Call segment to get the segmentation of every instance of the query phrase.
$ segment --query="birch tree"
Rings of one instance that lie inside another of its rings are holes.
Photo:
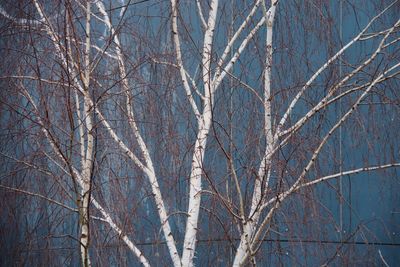
[[[346,242],[343,238],[344,177],[351,179],[359,174],[377,173],[395,176],[400,165],[398,140],[391,133],[397,131],[398,98],[399,52],[399,2],[395,1],[377,7],[371,2],[363,6],[357,2],[348,4],[319,1],[300,3],[285,0],[225,1],[216,0],[187,2],[174,0],[155,4],[144,1],[79,1],[21,1],[20,9],[7,2],[0,9],[6,37],[2,49],[10,67],[3,66],[0,79],[5,90],[2,94],[2,116],[4,181],[0,184],[3,194],[23,195],[56,207],[69,221],[76,221],[77,234],[48,234],[71,239],[78,248],[81,266],[122,264],[190,266],[220,264],[236,266],[276,264],[275,260],[264,258],[265,242],[275,236],[291,238],[280,232],[279,228],[292,226],[294,231],[311,226],[296,217],[307,216],[307,209],[292,212],[291,207],[307,202],[320,217],[325,211],[324,198],[318,199],[318,190],[338,192],[339,203],[338,224],[340,242],[325,258],[310,260],[311,264],[327,265],[334,261]],[[111,259],[99,252],[99,245],[112,241],[122,244],[127,255]],[[213,257],[210,249],[198,248],[202,241],[217,242],[222,233],[225,248],[216,257],[219,262],[202,261]],[[28,182],[16,183],[22,173],[44,182],[39,189]],[[361,159],[345,161],[346,155],[367,155]],[[367,148],[357,140],[363,133],[365,127]],[[387,264],[380,250],[375,260]],[[349,233],[350,240],[357,233]],[[369,152],[379,150],[376,156]]]

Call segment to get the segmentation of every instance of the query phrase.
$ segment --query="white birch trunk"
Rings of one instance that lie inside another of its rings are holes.
[[[35,7],[39,14],[41,23],[43,23],[48,34],[55,47],[57,54],[60,58],[65,68],[68,69],[74,78],[73,81],[76,87],[84,97],[84,111],[88,112],[92,110],[94,106],[86,89],[82,87],[76,77],[77,77],[74,67],[75,65],[73,61],[72,55],[68,55],[72,61],[72,67],[68,66],[66,58],[63,53],[63,49],[57,35],[54,31],[50,23],[47,19],[38,1],[34,0]],[[114,230],[120,235],[123,235],[123,239],[129,248],[144,266],[151,266],[143,254],[133,243],[127,236],[123,234],[121,229],[115,224],[111,217],[100,205],[93,197],[91,201],[102,214],[105,218],[105,220],[110,226]],[[140,166],[144,167],[131,151],[127,148],[117,136],[103,116],[101,112],[96,108],[94,110],[98,115],[102,123],[119,146]],[[89,176],[86,173],[86,182],[76,169],[73,169],[73,173],[70,174],[76,177],[79,184],[82,189],[81,193],[85,195],[90,195],[85,193],[90,193],[90,182],[87,181]],[[47,131],[44,127],[41,119],[38,115],[38,120],[42,126],[42,130],[53,149],[58,156],[64,163],[68,165],[70,164],[63,156]],[[87,154],[83,153],[82,145],[84,146],[83,134],[80,127],[81,147],[81,155],[86,157],[93,154],[86,150]],[[38,111],[37,107],[29,93],[26,90],[25,95],[34,108]],[[87,168],[87,164],[86,159],[82,160],[83,168],[84,169],[88,170],[92,168]],[[89,78],[90,70],[88,67],[85,77],[87,77],[86,81],[89,85]],[[86,118],[84,122],[92,128],[90,118]],[[89,199],[85,199],[83,206],[89,207]],[[88,138],[88,144],[91,143],[91,148],[93,145],[93,139]],[[88,227],[84,227],[83,232],[89,233]],[[83,244],[84,244],[90,240],[84,237]],[[81,251],[85,256],[89,254],[81,249]],[[88,212],[84,212],[86,217],[90,214]],[[89,62],[89,58],[87,57],[85,62]],[[78,96],[75,101],[79,102]],[[79,118],[79,110],[77,110],[78,116]],[[86,52],[86,56],[90,55]],[[89,48],[90,46],[90,39],[89,41]]]
[[[262,200],[262,188],[264,183],[266,189],[269,183],[271,160],[274,145],[274,139],[272,133],[271,99],[271,78],[272,58],[273,50],[272,46],[273,26],[277,2],[276,0],[272,0],[270,9],[267,11],[264,3],[263,3],[265,21],[267,29],[266,44],[266,58],[264,74],[264,132],[266,140],[266,149],[258,173],[258,177],[256,177],[250,211],[248,218],[244,223],[243,227],[243,231],[234,261],[233,266],[242,266],[246,254],[252,254],[251,245],[251,240],[253,237],[254,231],[259,219],[261,211],[260,207]]]
[[[198,224],[201,200],[201,195],[200,191],[202,190],[201,181],[204,156],[208,136],[212,120],[212,106],[215,89],[212,85],[212,79],[211,68],[213,36],[216,22],[216,18],[218,7],[218,0],[212,0],[210,4],[210,8],[206,32],[204,38],[202,61],[204,90],[205,99],[203,101],[203,105],[204,105],[202,114],[198,119],[198,132],[194,148],[194,152],[192,160],[191,174],[189,180],[189,202],[185,235],[183,248],[182,261],[182,266],[193,266],[193,262],[197,239],[196,237],[198,230]]]
[[[245,264],[247,259],[252,256],[253,249],[257,249],[257,245],[261,244],[265,231],[264,229],[269,222],[275,210],[279,208],[282,201],[298,189],[303,187],[302,183],[305,176],[313,165],[323,147],[337,128],[345,122],[358,106],[362,99],[366,97],[366,96],[376,83],[382,80],[384,76],[400,66],[400,62],[379,75],[368,87],[352,106],[329,131],[315,150],[310,160],[303,171],[292,186],[286,191],[280,194],[276,197],[268,201],[266,205],[262,205],[259,209],[255,211],[257,222],[253,221],[253,227],[249,227],[250,230],[244,230],[239,247],[235,256],[234,266],[241,266]],[[381,50],[384,45],[385,41],[394,29],[400,24],[400,20],[399,19],[392,28],[390,28],[381,41],[375,52],[364,62],[357,68],[343,79],[344,81],[361,70],[374,59]],[[274,203],[274,205],[269,211],[266,217],[262,221],[258,228],[256,224],[258,222],[260,213],[266,206]],[[383,168],[397,165],[395,164],[385,165],[379,166],[379,168]],[[245,237],[250,234],[252,238],[249,243]],[[323,181],[324,177],[317,180],[315,183]],[[313,182],[303,184],[306,186],[313,184]],[[252,202],[252,210],[254,205],[257,202]],[[331,176],[326,177],[328,180]],[[262,204],[258,201],[258,205]],[[342,80],[339,84],[343,83]],[[256,194],[257,190],[253,193]]]
[[[140,164],[139,166],[148,177],[154,197],[164,236],[166,240],[170,255],[173,262],[174,266],[181,266],[181,263],[179,255],[177,251],[175,242],[168,219],[168,215],[165,206],[164,202],[153,165],[151,157],[143,138],[142,137],[136,122],[133,108],[131,92],[127,78],[125,64],[118,35],[115,31],[112,25],[109,17],[101,0],[96,2],[96,4],[101,14],[103,15],[105,24],[113,36],[113,40],[116,45],[116,57],[123,89],[125,93],[128,122],[133,132],[135,138],[138,143],[143,155],[145,163],[144,165]],[[134,162],[138,161],[131,157]],[[131,152],[128,156],[133,154]],[[117,143],[121,145],[121,142]]]
[[[233,36],[229,41],[215,67],[215,72],[212,71],[212,60],[213,36],[217,19],[218,0],[209,0],[209,11],[208,18],[204,17],[201,1],[196,0],[201,23],[205,30],[202,54],[202,81],[204,85],[204,93],[197,88],[196,83],[184,66],[178,34],[178,23],[177,0],[171,0],[173,39],[177,56],[177,62],[186,95],[197,120],[197,133],[194,145],[189,181],[189,191],[186,227],[181,258],[178,252],[168,219],[169,218],[149,151],[136,123],[133,103],[122,50],[117,31],[113,27],[109,16],[101,0],[94,2],[105,19],[101,19],[90,11],[91,1],[86,1],[86,43],[73,40],[75,46],[85,44],[84,69],[75,61],[72,49],[63,45],[64,41],[55,30],[37,0],[33,0],[41,20],[30,22],[45,29],[55,47],[57,55],[61,58],[63,66],[71,75],[75,89],[76,113],[79,120],[80,152],[82,168],[80,172],[64,154],[56,140],[41,119],[36,105],[26,89],[24,94],[37,112],[38,122],[49,143],[59,159],[54,160],[55,164],[71,176],[80,188],[79,220],[81,261],[83,266],[90,266],[89,248],[90,242],[90,203],[104,216],[100,220],[106,222],[115,231],[144,266],[149,266],[149,262],[142,253],[114,222],[110,214],[95,199],[90,197],[93,162],[93,115],[96,111],[99,121],[119,147],[146,175],[149,180],[166,243],[174,266],[192,266],[195,256],[201,200],[203,167],[206,147],[212,121],[212,113],[215,92],[258,30],[266,23],[266,55],[264,77],[264,95],[263,99],[264,121],[265,149],[254,184],[254,188],[247,218],[243,205],[242,197],[240,196],[241,208],[239,220],[243,227],[234,261],[233,266],[242,266],[252,259],[268,229],[267,228],[274,213],[280,206],[282,201],[301,188],[313,185],[343,175],[399,166],[399,163],[360,168],[305,181],[306,176],[316,160],[320,152],[331,136],[353,112],[375,85],[385,80],[386,75],[400,67],[399,62],[360,88],[364,90],[353,105],[329,131],[311,154],[311,159],[305,162],[305,167],[293,183],[288,185],[288,189],[268,200],[264,197],[268,189],[273,155],[294,134],[318,112],[344,95],[334,95],[338,88],[342,87],[374,60],[379,53],[399,39],[385,43],[391,33],[400,27],[400,20],[392,28],[376,33],[366,34],[373,22],[381,16],[389,7],[370,20],[366,27],[315,72],[288,105],[287,109],[273,129],[271,105],[271,80],[273,32],[274,18],[278,0],[270,0],[271,6],[267,12],[264,0],[256,0],[254,6]],[[126,113],[133,137],[138,146],[139,156],[133,153],[117,134],[90,97],[90,48],[98,50],[117,62],[120,79],[126,101]],[[377,50],[335,84],[325,97],[288,129],[283,129],[294,108],[306,91],[318,77],[350,47],[356,42],[384,35]],[[91,15],[104,23],[111,33],[115,48],[111,53],[92,45],[90,38],[90,21]],[[249,24],[261,4],[264,8],[264,15],[248,32],[231,58],[227,60],[235,42]],[[27,23],[27,21],[13,18],[0,7],[0,14],[16,23]],[[192,81],[192,86],[200,98],[202,108],[197,104],[188,80]],[[79,107],[80,98],[83,98],[83,108]],[[238,191],[240,195],[240,185],[236,177]],[[262,211],[268,211],[266,216],[261,217]],[[67,25],[67,44],[70,40]],[[62,165],[67,165],[70,169],[66,171]]]
[[[89,254],[89,243],[90,237],[89,222],[90,220],[89,211],[91,188],[91,183],[93,160],[93,143],[94,143],[92,118],[93,110],[89,96],[90,76],[90,31],[91,5],[90,1],[87,1],[86,12],[86,44],[84,57],[85,65],[83,80],[84,86],[86,93],[84,97],[84,112],[87,135],[87,144],[85,158],[83,159],[84,165],[82,171],[82,179],[81,198],[82,198],[80,210],[80,219],[81,231],[80,240],[82,265],[86,267],[91,266]],[[81,135],[81,143],[84,144],[84,139]]]

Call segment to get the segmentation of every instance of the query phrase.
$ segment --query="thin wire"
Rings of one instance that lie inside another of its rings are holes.
[[[352,241],[330,240],[306,239],[272,239],[268,238],[261,241],[264,242],[269,242],[294,243],[302,243],[315,244],[313,243],[322,244],[336,244],[355,245],[378,246],[387,246],[396,247],[400,246],[400,243],[388,242],[374,242]],[[37,248],[27,249],[21,251],[28,251],[32,252],[44,250],[74,250],[79,248],[75,247],[55,247]],[[157,246],[166,245],[166,241],[153,240],[155,241],[139,242],[135,243],[135,245],[140,246]],[[127,245],[120,243],[117,244],[97,245],[91,245],[97,249],[103,249],[124,247]],[[213,239],[200,239],[196,241],[199,243],[229,242],[228,238],[215,238]],[[240,238],[231,238],[235,241],[240,241]],[[178,242],[182,242],[180,239]]]

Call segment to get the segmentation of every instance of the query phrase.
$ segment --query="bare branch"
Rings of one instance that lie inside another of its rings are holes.
[[[0,184],[0,188],[2,188],[6,190],[10,190],[15,192],[22,193],[28,195],[37,197],[45,200],[51,203],[55,204],[73,212],[78,212],[78,210],[74,208],[68,206],[60,202],[43,195],[42,194],[30,192],[22,189],[16,188],[11,187],[3,185]]]

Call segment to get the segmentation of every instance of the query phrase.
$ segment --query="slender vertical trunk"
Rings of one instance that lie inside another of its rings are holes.
[[[84,58],[84,73],[83,77],[84,89],[86,92],[84,96],[84,106],[85,122],[87,134],[87,145],[83,168],[82,172],[83,180],[81,192],[82,202],[81,200],[80,215],[81,230],[80,241],[81,251],[82,265],[86,267],[91,266],[88,248],[89,248],[89,237],[90,233],[89,228],[89,214],[91,182],[93,159],[93,140],[94,142],[92,116],[93,111],[92,102],[90,99],[89,89],[90,83],[90,22],[91,12],[90,10],[91,6],[90,1],[87,1],[86,12],[86,44]],[[82,141],[83,143],[85,137],[81,136]]]
[[[205,98],[203,101],[203,105],[204,105],[202,114],[198,119],[198,132],[193,155],[191,173],[189,181],[189,196],[188,217],[186,227],[182,258],[182,266],[193,266],[193,261],[196,244],[196,237],[198,229],[198,224],[201,200],[201,191],[202,187],[201,182],[204,155],[208,136],[212,120],[212,106],[215,89],[212,84],[211,64],[212,58],[212,52],[213,36],[216,23],[216,18],[218,7],[218,0],[212,0],[210,4],[210,8],[207,27],[204,37],[202,60],[204,91]]]
[[[274,140],[272,132],[271,100],[271,78],[272,58],[273,50],[272,46],[273,26],[277,2],[277,0],[271,0],[271,6],[268,12],[264,2],[262,3],[267,31],[266,42],[266,58],[264,74],[264,130],[266,145],[266,149],[255,181],[254,190],[251,207],[248,220],[244,222],[243,231],[234,261],[233,266],[239,266],[243,265],[245,260],[249,254],[251,259],[252,249],[251,251],[252,239],[254,234],[255,228],[258,223],[261,214],[260,207],[263,193],[262,190],[264,184],[266,189],[268,187],[270,174],[270,168],[272,155],[271,155],[274,145]]]
[[[55,32],[51,24],[47,19],[38,1],[34,0],[33,1],[40,18],[40,23],[45,26],[45,29],[55,47],[57,56],[60,58],[63,65],[70,73],[76,90],[83,94],[87,106],[86,111],[96,112],[99,117],[99,120],[104,126],[112,138],[129,157],[133,159],[139,167],[144,168],[135,156],[118,137],[99,109],[94,106],[93,102],[90,98],[88,90],[84,88],[78,80],[78,75],[75,70],[76,65],[72,57],[72,52],[68,51],[70,59],[72,60],[72,67],[67,64],[67,58],[63,52],[64,49]],[[104,217],[105,222],[118,234],[129,248],[144,266],[151,266],[143,253],[115,223],[112,219],[110,215],[94,198],[88,197],[85,206],[89,208],[90,200],[98,211],[99,210]],[[91,175],[86,175],[86,186],[84,186],[84,179],[80,173],[73,167],[74,175],[78,178],[77,180],[82,188],[86,188],[86,190],[82,191],[82,195],[86,195],[85,192],[90,193],[90,179]],[[54,141],[50,136],[46,128],[42,127],[42,130],[53,149],[64,164],[69,164],[58,149]],[[29,93],[25,90],[25,95],[36,111],[38,111],[37,106]],[[87,67],[89,65],[90,38],[88,38],[89,45],[86,45],[86,57]],[[86,76],[86,88],[89,88],[89,81],[90,69],[86,67],[85,78]],[[84,169],[85,163],[85,147],[81,148],[82,165],[82,169]],[[83,127],[79,127],[79,131],[81,144],[84,146],[84,138]],[[85,214],[88,223],[89,213],[87,208],[86,213],[81,210],[82,204],[79,203],[79,214]],[[84,256],[87,260],[82,261],[84,266],[86,261],[90,267],[90,264],[88,251],[86,248]],[[83,239],[84,243],[89,242],[89,238]],[[40,117],[38,117],[40,124],[44,125]],[[89,233],[89,227],[83,229]],[[75,97],[78,104],[79,102],[79,97]],[[89,144],[93,144],[89,136]],[[78,117],[81,117],[78,110],[77,111]],[[92,170],[91,166],[90,168],[86,168],[86,170]],[[84,122],[80,120],[80,126]],[[87,117],[90,121],[91,117],[82,116]],[[88,243],[84,247],[88,248]],[[87,155],[92,155],[91,153],[87,153]]]
[[[97,7],[104,18],[104,23],[110,31],[113,36],[113,40],[116,44],[115,53],[118,64],[118,67],[122,85],[124,89],[126,100],[126,105],[128,120],[128,122],[133,132],[135,138],[142,152],[144,159],[144,166],[141,162],[139,167],[142,169],[149,179],[152,191],[161,223],[161,227],[163,231],[171,258],[175,267],[180,267],[181,263],[172,232],[168,219],[168,215],[161,192],[150,154],[142,136],[136,123],[132,100],[131,90],[129,86],[125,64],[120,41],[118,34],[113,27],[109,16],[102,1],[97,1],[96,3]],[[135,157],[132,157],[133,154],[129,153],[130,158],[135,162],[138,162]],[[120,146],[123,143],[117,142]]]
[[[197,139],[196,139],[194,152],[192,160],[191,174],[189,179],[190,183],[189,198],[188,217],[186,225],[186,229],[182,259],[182,266],[192,266],[196,243],[196,236],[198,228],[198,223],[201,199],[201,188],[202,190],[201,180],[204,156],[207,139],[211,124],[212,117],[210,105],[206,105],[202,116],[199,123]]]

